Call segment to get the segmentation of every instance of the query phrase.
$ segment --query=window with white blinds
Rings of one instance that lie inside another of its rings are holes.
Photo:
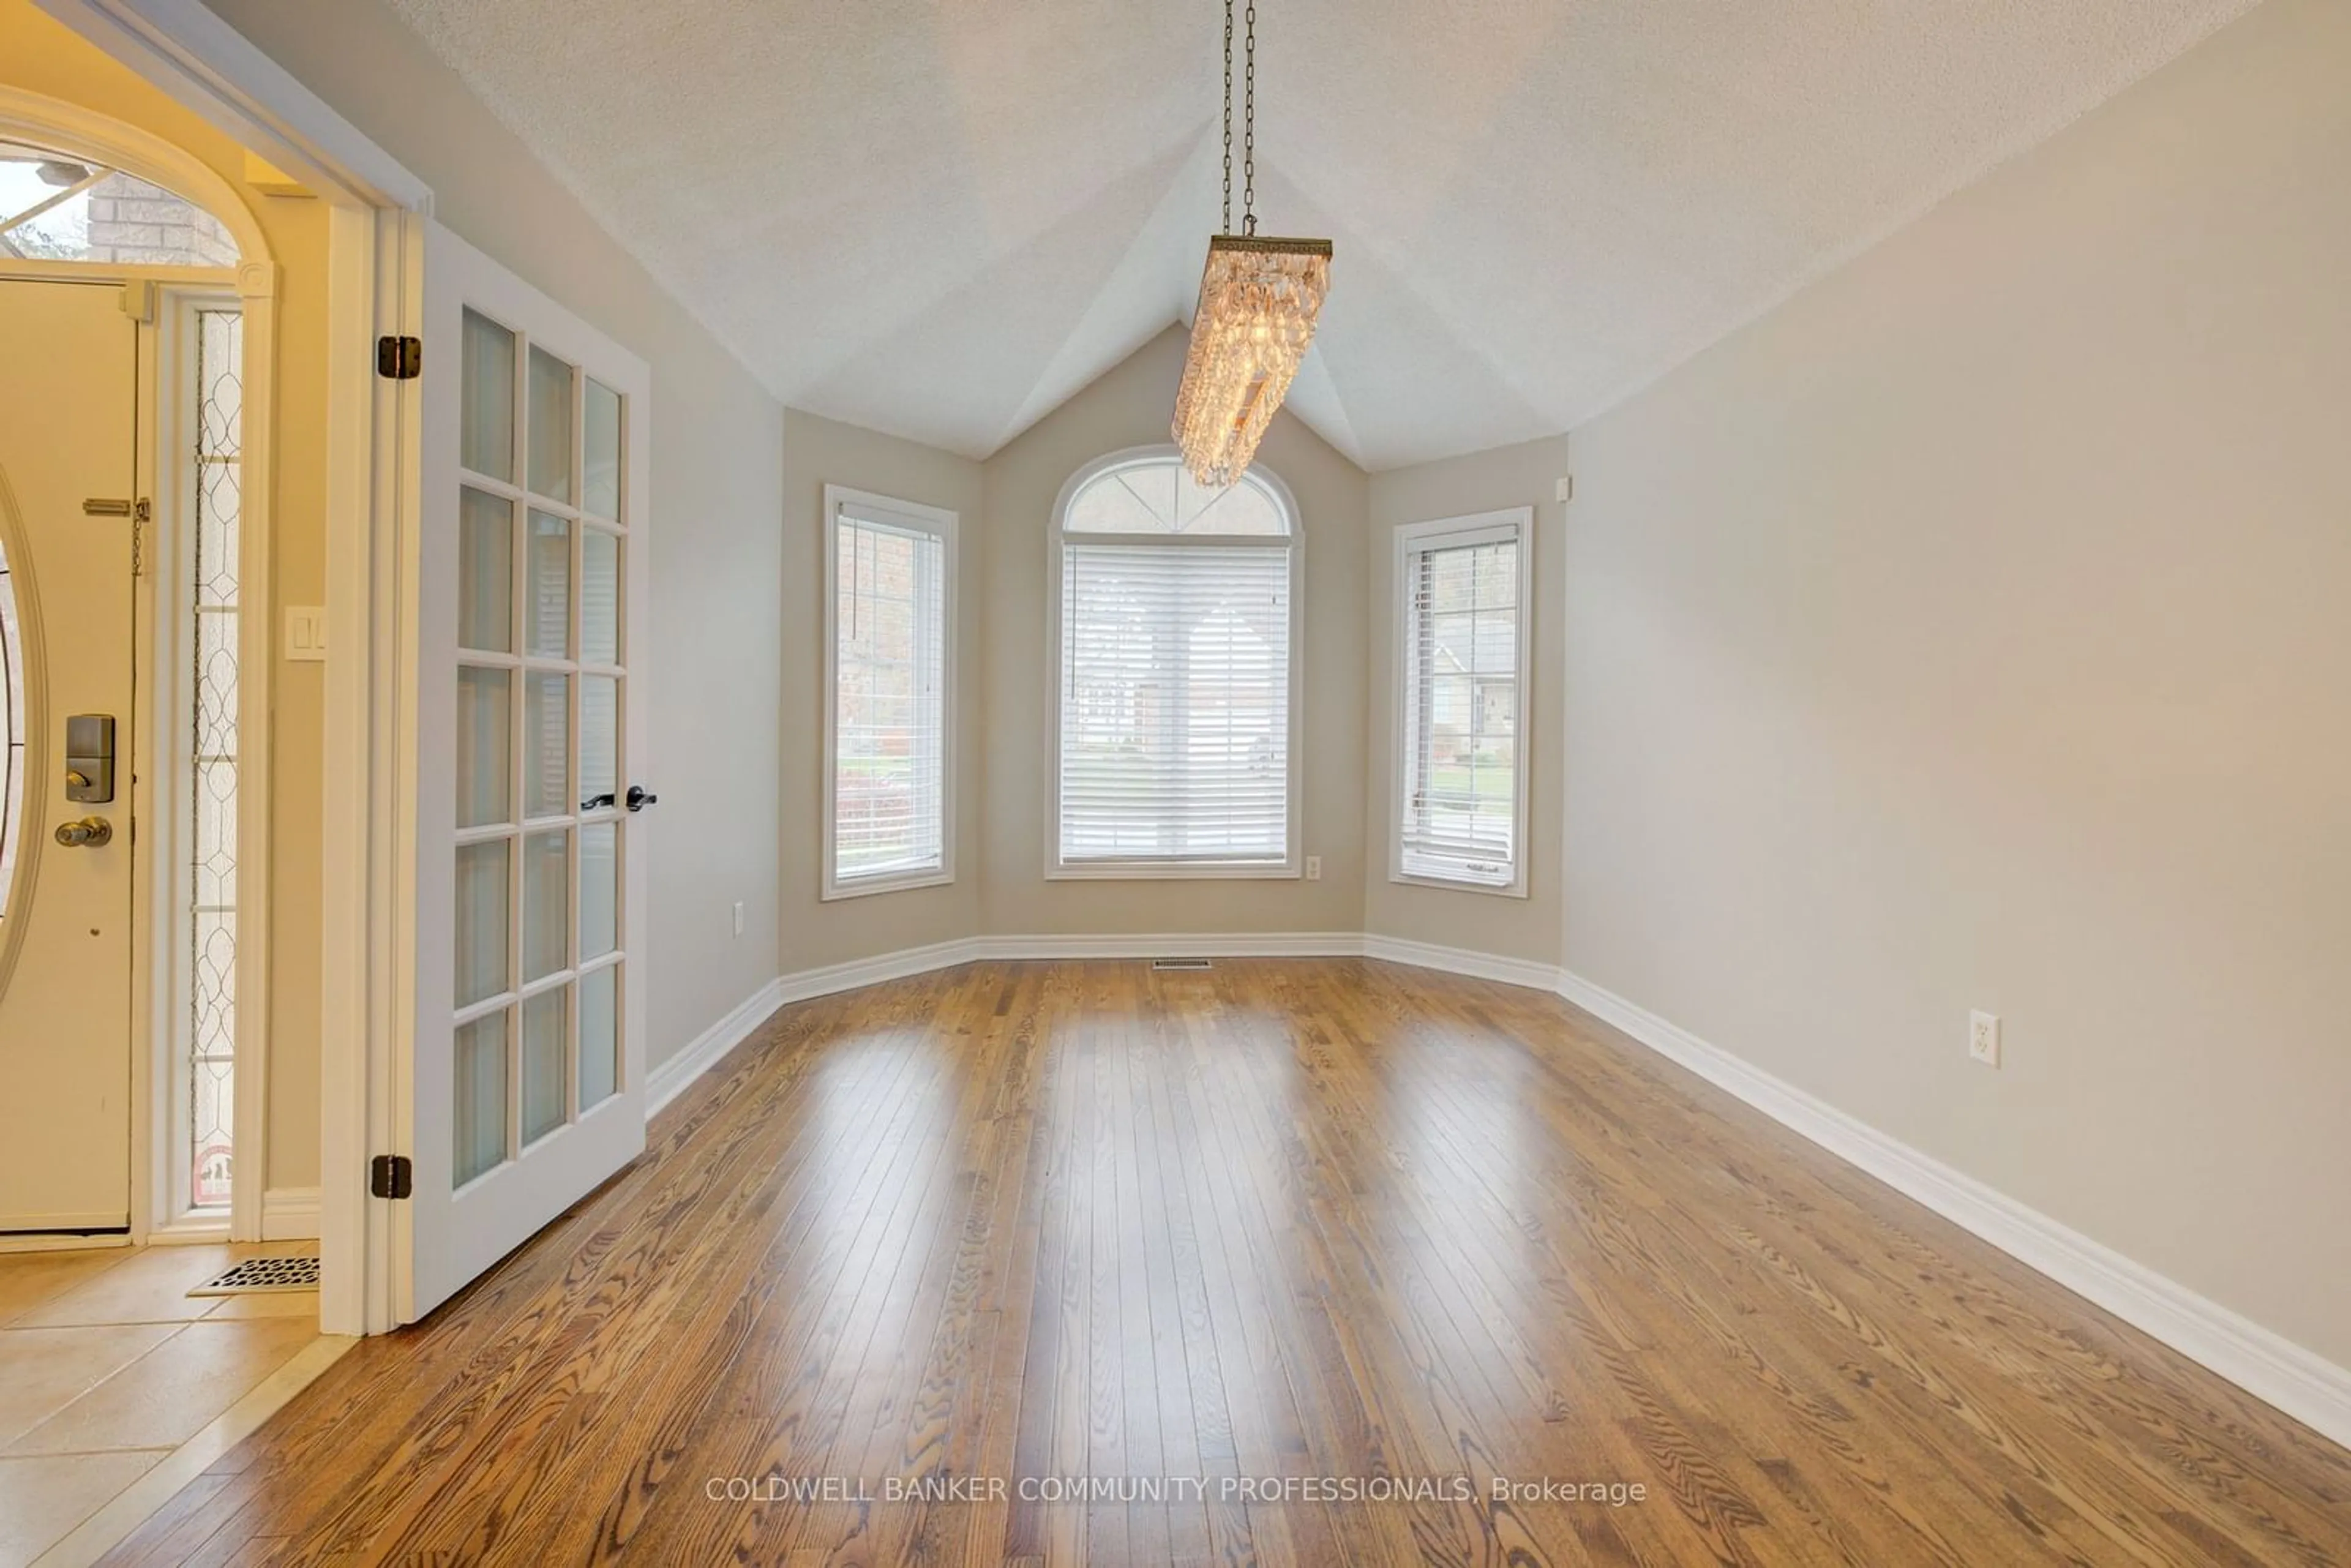
[[[1391,876],[1520,894],[1525,894],[1525,729],[1529,647],[1528,559],[1531,510],[1520,509],[1405,527],[1396,535],[1398,802]]]
[[[1277,484],[1254,472],[1224,491],[1196,487],[1173,455],[1156,450],[1104,460],[1074,480],[1057,517],[1052,549],[1058,594],[1053,823],[1050,873],[1063,877],[1295,875],[1298,870],[1292,677],[1298,543],[1292,507]]]
[[[827,769],[822,893],[827,899],[952,881],[951,615],[956,515],[829,486],[826,491]]]

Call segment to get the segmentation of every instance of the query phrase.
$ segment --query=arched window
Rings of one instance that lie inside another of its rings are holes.
[[[1291,876],[1299,873],[1294,703],[1300,531],[1295,506],[1280,481],[1258,468],[1227,489],[1203,489],[1189,477],[1171,447],[1113,454],[1081,469],[1062,490],[1050,538],[1056,684],[1048,874],[1055,877]]]
[[[240,260],[237,243],[225,225],[204,208],[174,193],[97,162],[22,143],[0,141],[0,258],[115,265],[235,267]]]

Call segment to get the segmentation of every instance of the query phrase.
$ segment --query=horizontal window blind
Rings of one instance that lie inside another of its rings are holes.
[[[1110,864],[1123,862],[1280,866],[1290,847],[1290,549],[1068,542],[1062,546],[1061,665],[1060,688],[1059,848],[1062,864]]]
[[[1399,866],[1405,874],[1491,887],[1510,887],[1518,881],[1519,695],[1523,677],[1520,619],[1523,534],[1511,524],[1429,535],[1407,544],[1400,560],[1404,649]]]
[[[938,533],[878,514],[863,514],[843,506],[834,518],[835,578],[833,881],[840,885],[940,871],[945,854],[945,747],[946,542]]]

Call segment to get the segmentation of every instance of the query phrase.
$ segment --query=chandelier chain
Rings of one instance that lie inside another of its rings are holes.
[[[1254,94],[1255,76],[1254,51],[1255,0],[1248,0],[1245,15],[1244,138],[1244,203],[1243,233],[1252,235],[1257,232],[1254,214]]]
[[[1226,0],[1224,37],[1223,165],[1222,233],[1231,234],[1232,197],[1232,131],[1234,0]]]

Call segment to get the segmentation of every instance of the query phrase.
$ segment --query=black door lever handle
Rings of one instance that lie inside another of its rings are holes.
[[[626,809],[632,813],[642,810],[644,807],[656,804],[658,800],[657,795],[647,791],[641,786],[632,784],[628,790],[625,801]]]

